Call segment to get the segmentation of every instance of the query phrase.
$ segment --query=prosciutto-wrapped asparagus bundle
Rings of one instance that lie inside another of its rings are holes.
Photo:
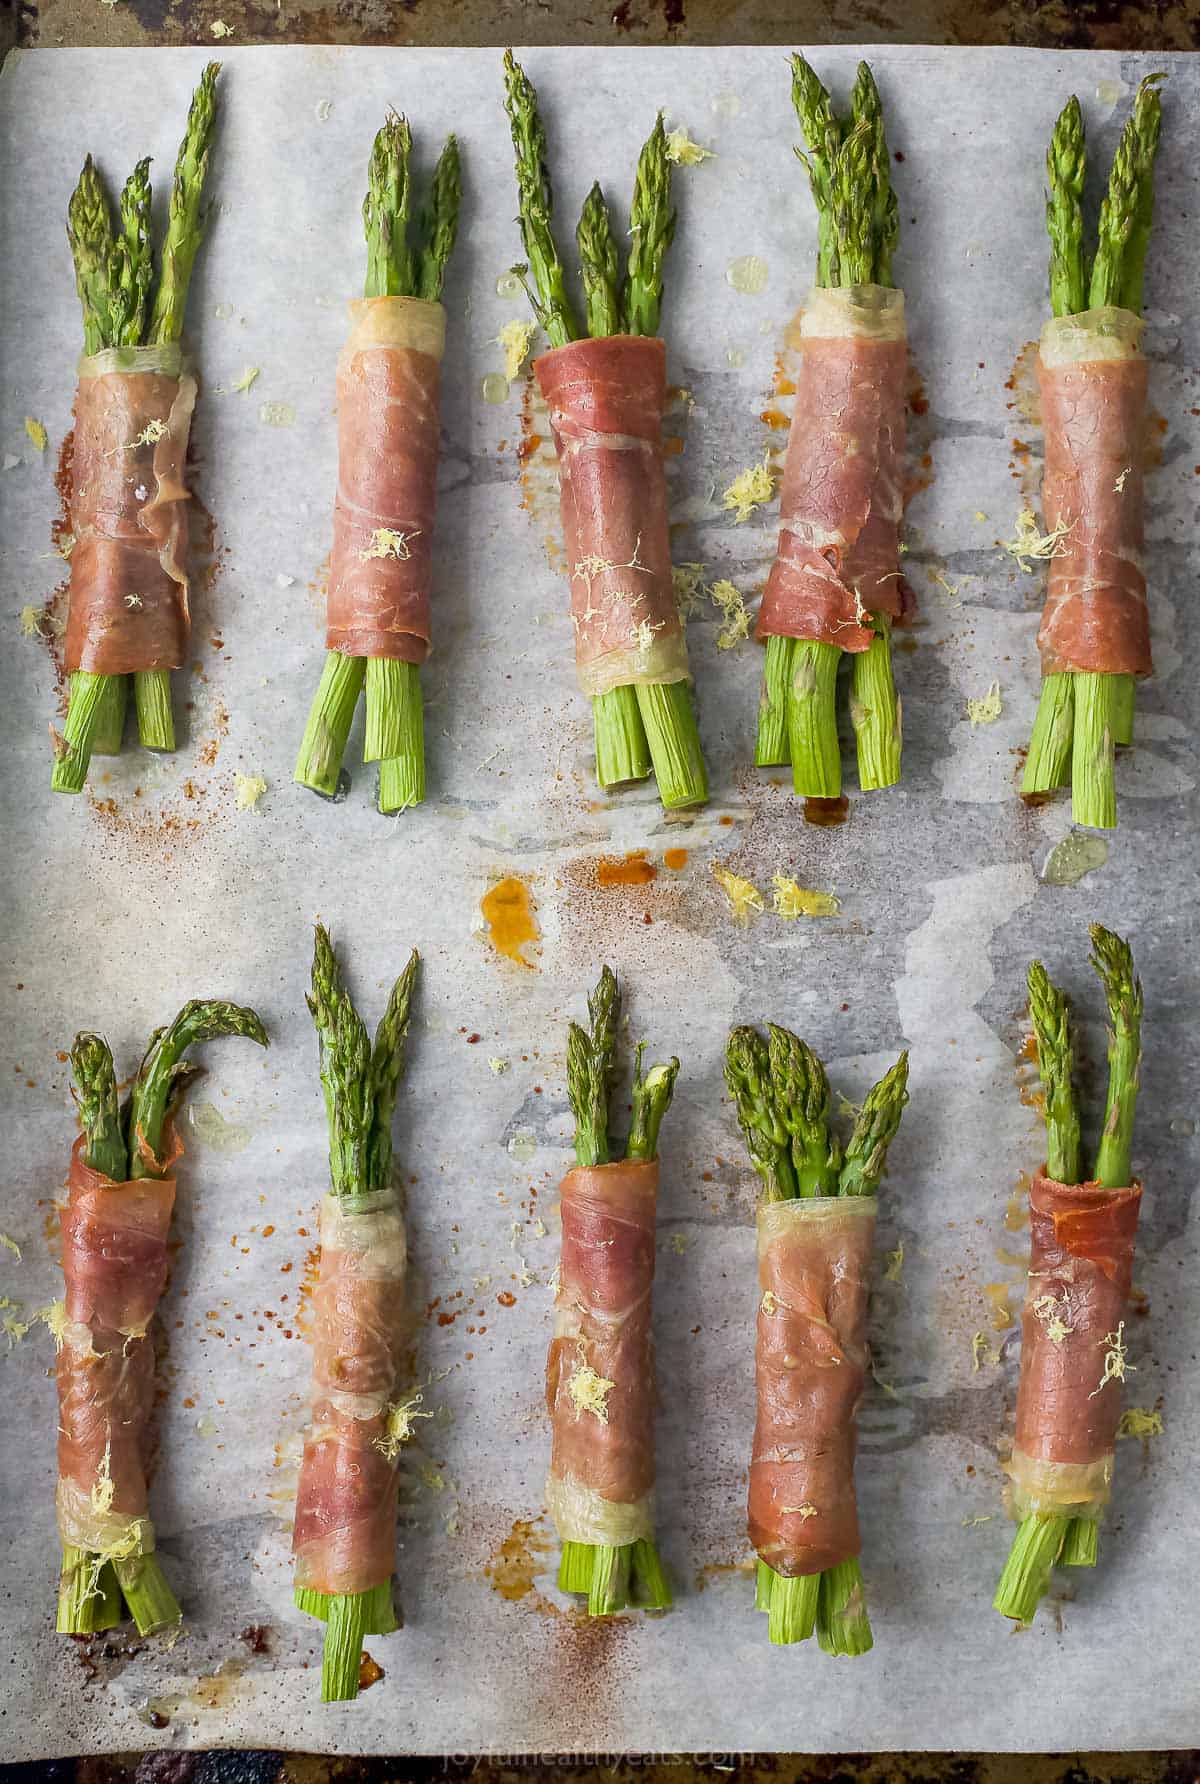
[[[666,394],[665,344],[658,336],[665,257],[675,230],[666,137],[661,114],[640,155],[630,221],[630,250],[624,276],[605,198],[597,183],[586,198],[577,232],[586,304],[586,337],[572,307],[554,235],[546,140],[533,87],[511,55],[505,52],[506,102],[512,126],[523,242],[528,264],[518,270],[552,349],[534,364],[558,450],[561,515],[569,578],[579,684],[593,705],[597,780],[606,789],[655,776],[666,809],[702,804],[709,792],[693,707],[686,644],[673,589],[661,431]]]
[[[1080,103],[1073,96],[1056,123],[1047,157],[1051,319],[1043,329],[1038,364],[1045,449],[1043,492],[1045,535],[1018,538],[1013,553],[1049,558],[1047,593],[1038,639],[1043,675],[1042,692],[1022,781],[1023,794],[1037,794],[1070,784],[1075,822],[1108,829],[1115,826],[1114,746],[1132,743],[1135,680],[1152,672],[1143,547],[1144,415],[1148,372],[1139,348],[1145,264],[1153,211],[1153,172],[1162,122],[1156,75],[1143,80],[1118,146],[1099,218],[1097,250],[1089,266],[1084,255],[1083,190],[1087,165]]]
[[[321,1206],[319,1276],[313,1299],[312,1425],[303,1452],[293,1537],[295,1603],[325,1623],[321,1701],[353,1699],[358,1693],[363,1637],[398,1628],[392,1597],[398,1464],[420,1394],[397,1398],[405,1312],[406,1238],[394,1177],[391,1129],[418,961],[415,951],[393,988],[373,1044],[344,986],[327,931],[317,925],[309,1006],[318,1034],[321,1078],[329,1122],[330,1189]]]
[[[185,1005],[170,1026],[153,1034],[125,1106],[119,1105],[112,1051],[99,1035],[79,1033],[71,1053],[73,1085],[83,1129],[72,1150],[67,1205],[62,1218],[65,1299],[54,1320],[59,1411],[57,1517],[63,1552],[57,1623],[59,1633],[87,1634],[113,1626],[129,1613],[143,1635],[180,1621],[181,1612],[158,1561],[147,1493],[149,1425],[154,1389],[154,1355],[149,1329],[168,1276],[167,1241],[176,1188],[174,1168],[183,1152],[173,1122],[185,1093],[201,1072],[183,1056],[191,1045],[230,1034],[268,1043],[254,1011],[208,999]]]
[[[824,1067],[806,1043],[787,1030],[769,1024],[766,1044],[752,1027],[733,1029],[726,1051],[726,1079],[754,1167],[765,1184],[758,1214],[759,1301],[756,1358],[757,1415],[749,1478],[749,1536],[758,1556],[756,1606],[767,1613],[769,1640],[780,1646],[805,1640],[816,1630],[821,1648],[834,1655],[864,1654],[873,1644],[858,1556],[861,1548],[854,1483],[855,1419],[869,1362],[866,1328],[878,1185],[907,1097],[908,1056],[905,1052],[865,1099],[845,1151],[830,1122],[831,1094]]]
[[[166,752],[175,748],[170,673],[185,661],[190,629],[186,457],[197,384],[180,345],[189,283],[207,219],[202,198],[216,110],[216,63],[208,66],[194,95],[176,169],[156,285],[148,158],[138,163],[122,191],[116,221],[97,168],[89,155],[69,205],[68,228],[84,322],[84,354],[80,361],[72,461],[70,591],[63,663],[70,677],[68,714],[61,736],[52,727],[54,791],[77,793],[83,789],[92,753],[119,754],[132,675],[141,744]]]
[[[1045,1100],[1047,1162],[1030,1189],[1031,1256],[1022,1325],[1022,1348],[1009,1500],[1019,1525],[995,1598],[995,1608],[1022,1623],[1031,1621],[1054,1566],[1096,1566],[1099,1524],[1110,1496],[1122,1380],[1127,1366],[1124,1327],[1142,1188],[1131,1176],[1131,1146],[1141,1058],[1142,992],[1126,942],[1094,924],[1092,964],[1104,985],[1109,1021],[1109,1078],[1105,1115],[1092,1178],[1082,1182],[1080,1123],[1072,1081],[1073,1051],[1068,1003],[1037,960],[1029,968],[1030,1009]]]
[[[391,814],[422,802],[426,791],[420,667],[430,651],[432,554],[439,441],[439,383],[446,317],[439,299],[457,232],[461,189],[457,140],[447,137],[412,244],[409,238],[411,132],[406,119],[391,114],[375,138],[363,211],[368,257],[363,299],[351,304],[352,329],[337,364],[339,471],[327,599],[326,662],[301,745],[294,779],[330,799],[338,793],[346,744],[360,692],[366,684],[365,762],[379,762],[379,809]]]
[[[609,1101],[620,1001],[616,978],[606,966],[588,1004],[589,1028],[570,1024],[567,1070],[568,1095],[576,1123],[576,1164],[561,1185],[562,1246],[554,1325],[547,1366],[547,1397],[553,1440],[546,1499],[562,1544],[558,1582],[563,1591],[587,1594],[589,1615],[610,1615],[630,1606],[661,1610],[672,1602],[657,1551],[654,1532],[655,1426],[652,1302],[655,1257],[659,1127],[672,1098],[679,1060],[641,1071],[642,1047],[637,1048],[630,1129],[623,1156],[615,1156],[609,1133]]]
[[[880,97],[868,64],[860,62],[848,120],[836,117],[829,94],[802,56],[793,56],[793,99],[808,149],[804,158],[818,212],[818,278],[799,320],[801,358],[781,494],[781,526],[777,553],[760,606],[756,636],[767,644],[755,759],[760,767],[791,762],[794,790],[800,796],[837,797],[842,789],[835,692],[843,652],[851,656],[851,714],[856,736],[860,785],[864,790],[892,786],[900,777],[901,715],[892,674],[891,627],[902,611],[898,531],[903,506],[907,349],[903,293],[893,286],[891,266],[899,231]]]

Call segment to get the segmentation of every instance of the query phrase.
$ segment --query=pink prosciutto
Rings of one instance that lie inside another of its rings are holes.
[[[902,512],[907,353],[902,293],[880,286],[814,290],[800,322],[801,359],[781,493],[781,523],[777,552],[762,599],[756,633],[760,639],[775,635],[823,641],[853,653],[868,649],[873,636],[870,614],[878,611],[897,618],[902,610],[897,533]]]
[[[561,516],[568,569],[578,677],[583,692],[595,696],[622,685],[673,682],[688,679],[687,653],[673,588],[662,445],[662,418],[666,395],[665,344],[659,339],[632,335],[575,341],[539,357],[534,369],[549,412],[558,455]]]
[[[854,1474],[856,1416],[869,1360],[866,1323],[876,1204],[873,1198],[827,1197],[764,1203],[758,1214],[759,1302],[756,1357],[757,1416],[749,1478],[749,1534],[759,1557],[777,1573],[788,1577],[817,1573],[860,1553]]]
[[[338,363],[338,481],[327,603],[326,647],[350,656],[423,663],[430,650],[432,553],[439,446],[439,387],[445,316],[440,304],[404,297],[380,297],[353,303],[354,324]]]
[[[189,638],[188,505],[185,465],[196,380],[181,368],[178,348],[115,349],[83,361],[76,397],[70,511],[74,542],[70,559],[70,596],[64,650],[65,670],[117,675],[135,671],[177,668],[184,662]],[[130,360],[137,369],[117,369]]]

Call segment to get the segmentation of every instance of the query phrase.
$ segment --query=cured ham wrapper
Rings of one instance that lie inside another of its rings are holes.
[[[298,1607],[326,1623],[320,1696],[324,1703],[358,1696],[363,1638],[398,1628],[393,1599],[399,1459],[421,1402],[420,1391],[403,1392],[407,1239],[394,1176],[391,1128],[418,962],[415,952],[393,989],[372,1044],[344,985],[328,934],[317,926],[309,1005],[318,1032],[321,1076],[328,1111],[331,1188],[321,1205],[319,1272],[312,1302],[311,1425],[304,1446],[293,1531],[294,1595]]]
[[[1094,1177],[1082,1182],[1080,1128],[1072,1080],[1073,1052],[1068,1004],[1038,961],[1029,970],[1030,1005],[1045,1101],[1049,1158],[1029,1192],[1031,1251],[1024,1308],[1015,1436],[1009,1467],[1009,1507],[1020,1525],[994,1601],[997,1609],[1023,1623],[1031,1621],[1054,1564],[1095,1566],[1098,1556],[1099,1525],[1110,1497],[1127,1355],[1125,1324],[1142,1190],[1130,1175],[1130,1148],[1140,1068],[1142,997],[1127,943],[1094,925],[1092,963],[1104,983],[1109,1015],[1109,1091]]]
[[[748,1529],[757,1557],[756,1606],[767,1613],[769,1640],[782,1646],[807,1639],[815,1630],[822,1649],[836,1655],[864,1654],[873,1643],[858,1555],[861,1547],[854,1479],[856,1416],[869,1364],[867,1321],[879,1180],[907,1098],[908,1055],[904,1053],[866,1099],[844,1150],[830,1123],[831,1093],[823,1065],[809,1047],[789,1030],[771,1025],[766,1043],[752,1027],[733,1029],[726,1052],[726,1080],[754,1166],[765,1185],[757,1216],[759,1295],[755,1362],[757,1411],[749,1473]]]
[[[584,327],[575,313],[554,236],[546,138],[533,85],[506,51],[506,98],[514,145],[522,237],[528,265],[517,269],[552,348],[535,361],[534,372],[547,407],[558,456],[560,505],[579,687],[592,703],[598,781],[606,790],[655,775],[665,809],[701,804],[707,799],[707,780],[693,707],[687,649],[672,578],[662,426],[667,393],[665,345],[659,334],[665,259],[675,228],[667,138],[661,114],[640,155],[630,219],[625,271],[604,194],[595,184],[585,200],[577,233],[585,301]]]
[[[793,56],[793,99],[806,144],[805,161],[818,214],[818,277],[798,320],[799,369],[781,491],[779,540],[759,611],[756,635],[766,646],[755,759],[761,767],[791,762],[794,791],[804,797],[839,797],[842,780],[836,709],[837,678],[843,652],[852,659],[850,711],[856,736],[860,785],[864,790],[886,787],[900,779],[901,713],[892,675],[891,627],[904,611],[898,533],[903,510],[908,362],[904,295],[893,284],[891,265],[900,232],[880,96],[868,64],[860,63],[848,117],[837,117],[829,94],[802,56]]]
[[[85,351],[79,363],[71,456],[69,600],[63,663],[69,678],[68,716],[61,736],[52,726],[54,791],[77,793],[83,789],[92,755],[120,753],[130,686],[135,694],[140,743],[168,752],[175,747],[170,674],[186,661],[190,633],[189,504],[186,465],[197,383],[180,344],[190,279],[207,220],[202,201],[216,108],[217,64],[209,64],[194,95],[175,171],[168,221],[156,268],[148,158],[138,163],[122,191],[116,219],[99,172],[89,155],[68,208],[68,231],[83,314]]]
[[[679,1060],[641,1072],[641,1047],[637,1048],[630,1129],[623,1156],[612,1157],[607,1114],[621,1000],[615,977],[606,967],[588,1005],[588,1028],[572,1023],[568,1043],[568,1094],[576,1122],[576,1164],[561,1185],[562,1244],[546,1383],[553,1446],[545,1498],[562,1545],[558,1582],[565,1592],[587,1594],[589,1615],[608,1615],[629,1607],[662,1609],[672,1602],[655,1544],[655,1391],[652,1304],[656,1241],[659,1127],[673,1095]]]
[[[158,1560],[148,1493],[155,1375],[152,1322],[169,1274],[168,1238],[176,1195],[175,1167],[183,1153],[173,1122],[181,1096],[201,1072],[183,1060],[190,1044],[235,1033],[268,1044],[255,1012],[215,1001],[187,1004],[171,1025],[153,1036],[124,1108],[119,1106],[112,1052],[98,1035],[79,1034],[71,1053],[72,1079],[84,1129],[72,1147],[67,1203],[62,1215],[64,1301],[47,1314],[57,1342],[56,1378],[59,1404],[57,1519],[63,1554],[57,1621],[59,1633],[89,1634],[133,1617],[142,1635],[178,1622],[182,1614]]]
[[[1043,488],[1044,535],[1038,536],[1032,513],[1023,513],[1017,539],[1008,548],[1027,570],[1035,559],[1047,560],[1047,594],[1037,641],[1044,681],[1022,780],[1023,794],[1043,794],[1070,783],[1075,822],[1109,829],[1116,824],[1114,748],[1132,743],[1136,680],[1153,673],[1144,554],[1144,436],[1148,369],[1140,348],[1145,261],[1153,209],[1153,174],[1162,118],[1157,74],[1142,82],[1119,143],[1097,226],[1097,247],[1089,265],[1085,264],[1083,190],[1086,162],[1083,114],[1073,97],[1056,122],[1047,158],[1051,316],[1042,332],[1037,367],[1045,445]]]
[[[360,693],[366,690],[365,762],[379,762],[379,809],[392,813],[420,803],[426,793],[421,670],[433,643],[431,596],[440,427],[439,398],[446,320],[440,299],[447,263],[456,238],[461,190],[457,139],[448,137],[418,223],[409,230],[411,132],[405,119],[390,115],[374,141],[364,213],[368,263],[364,297],[350,304],[351,328],[337,367],[338,478],[326,606],[326,662],[300,749],[294,779],[330,799],[341,789],[343,756]]]

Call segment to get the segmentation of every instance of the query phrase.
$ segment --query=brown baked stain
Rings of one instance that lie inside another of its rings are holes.
[[[672,847],[664,851],[663,859],[665,867],[672,872],[679,872],[686,866],[689,856],[689,850],[679,847]]]
[[[848,821],[850,810],[850,802],[846,794],[831,798],[815,796],[807,796],[804,801],[804,822],[819,828],[839,827]]]
[[[537,1575],[546,1572],[546,1563],[554,1545],[544,1527],[544,1518],[540,1516],[534,1519],[516,1518],[484,1567],[484,1575],[494,1592],[506,1601],[514,1603],[529,1600],[531,1608],[555,1609],[536,1586]]]
[[[1155,409],[1148,409],[1144,418],[1143,431],[1143,449],[1144,467],[1146,471],[1152,471],[1161,467],[1164,461],[1165,442],[1169,426],[1167,417]]]
[[[358,1688],[360,1693],[366,1691],[386,1677],[385,1671],[365,1649],[360,1654]]]
[[[596,863],[596,881],[602,887],[615,887],[642,886],[652,883],[657,877],[657,868],[647,858],[647,850],[639,849],[628,853],[623,857],[601,856]]]
[[[560,571],[565,568],[559,513],[559,492],[557,456],[550,428],[549,411],[532,374],[527,372],[522,392],[520,416],[521,436],[516,451],[519,468],[520,504],[535,525],[542,529],[542,541],[550,567]]]
[[[1039,341],[1029,339],[1021,347],[1014,360],[1012,370],[1003,388],[1010,393],[1007,407],[1015,411],[1022,420],[1035,427],[1040,427],[1042,421],[1037,373]]]
[[[538,970],[534,962],[525,956],[524,949],[538,942],[539,932],[535,918],[536,909],[528,884],[517,875],[507,875],[494,883],[480,900],[480,910],[487,926],[487,938],[498,954],[529,970]]]

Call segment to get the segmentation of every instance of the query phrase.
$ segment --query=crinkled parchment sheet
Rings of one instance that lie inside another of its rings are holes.
[[[4,650],[3,1226],[23,1255],[0,1249],[0,1291],[30,1310],[59,1294],[52,1221],[73,1129],[64,1052],[77,1028],[103,1029],[130,1071],[147,1034],[187,995],[218,992],[256,1003],[275,1043],[213,1045],[181,1176],[173,1281],[165,1303],[153,1516],[188,1621],[178,1644],[77,1644],[55,1637],[54,1406],[49,1335],[39,1326],[3,1356],[1,1753],[4,1758],[218,1742],[358,1752],[1145,1747],[1196,1742],[1192,1669],[1162,1659],[1195,1650],[1200,1624],[1192,1577],[1195,1295],[1187,1210],[1196,1168],[1195,687],[1181,654],[1195,600],[1198,88],[1195,59],[1172,56],[1148,289],[1157,468],[1148,483],[1149,563],[1159,677],[1139,695],[1138,747],[1119,767],[1121,822],[1105,864],[1074,887],[1041,883],[1043,858],[1070,828],[1062,802],[1026,810],[1012,784],[1035,705],[1038,585],[1004,554],[1041,450],[1013,364],[1044,318],[1043,151],[1056,110],[1073,88],[1106,155],[1145,61],[1108,55],[872,48],[889,118],[919,403],[906,563],[922,612],[898,663],[907,741],[903,787],[859,800],[841,829],[809,827],[784,786],[749,769],[759,661],[753,644],[717,651],[718,611],[702,602],[690,632],[714,800],[695,820],[666,823],[650,788],[610,803],[595,798],[585,708],[572,683],[565,584],[545,548],[557,522],[543,467],[523,459],[522,384],[497,406],[482,400],[502,325],[526,310],[496,285],[519,250],[498,53],[232,48],[226,46],[215,218],[189,313],[203,383],[195,433],[195,490],[208,515],[181,752],[101,763],[86,799],[51,798],[46,724],[57,712],[50,655],[18,623],[63,577],[51,550],[55,460],[69,422],[80,329],[62,214],[86,147],[115,179],[150,152],[162,203],[190,89],[210,49],[32,52],[11,56],[0,81],[6,353],[0,412]],[[752,1415],[753,1185],[722,1089],[721,1047],[729,1022],[771,1016],[804,1030],[852,1100],[903,1043],[912,1047],[913,1095],[881,1201],[881,1250],[905,1249],[899,1282],[881,1282],[872,1310],[877,1379],[862,1413],[858,1480],[876,1650],[856,1665],[769,1647],[748,1574],[742,1503]],[[1100,1565],[1018,1636],[989,1609],[1006,1542],[997,1445],[1011,1422],[1017,1347],[984,1290],[1020,1303],[1024,1235],[1005,1226],[1007,1204],[1041,1153],[1021,1051],[1024,966],[1036,949],[1080,999],[1091,1109],[1102,1097],[1100,998],[1085,964],[1089,918],[1132,931],[1147,989],[1146,1070],[1137,1155],[1149,1187],[1137,1273],[1147,1316],[1131,1320],[1129,1401],[1163,1405],[1165,1435],[1122,1444]],[[431,801],[397,822],[375,815],[368,772],[336,809],[292,788],[293,752],[321,661],[320,595],[335,478],[334,363],[363,270],[359,215],[369,142],[389,103],[409,112],[425,168],[448,127],[462,138],[466,200],[449,286],[434,656],[426,673]],[[398,1567],[406,1628],[369,1646],[387,1677],[350,1707],[318,1705],[319,1627],[291,1608],[287,1520],[308,1370],[301,1297],[325,1173],[323,1114],[304,992],[314,917],[331,924],[369,1017],[414,943],[426,961],[397,1133],[409,1199],[416,1364],[430,1410],[405,1471]],[[719,493],[774,440],[775,358],[812,272],[815,235],[782,56],[777,50],[530,52],[547,112],[564,240],[594,176],[622,207],[656,105],[717,157],[682,173],[664,313],[682,452],[669,460],[677,559],[757,590],[774,546],[774,508],[735,527]],[[623,971],[634,1038],[684,1061],[665,1141],[659,1290],[661,1539],[679,1594],[670,1617],[581,1625],[556,1592],[541,1496],[548,1446],[541,1388],[556,1237],[555,1184],[568,1156],[564,1029],[604,957]],[[720,860],[767,888],[780,870],[841,899],[836,917],[735,927],[709,869]],[[542,940],[530,966],[502,960],[481,932],[480,897],[505,874],[526,879]],[[643,848],[653,882],[602,889],[597,859]],[[747,254],[766,262],[766,288],[743,296],[726,270]],[[972,727],[965,706],[997,680],[1001,717]],[[846,94],[856,53],[840,48],[815,58]],[[235,809],[238,772],[269,782],[256,810]],[[26,414],[49,429],[44,457],[25,436]]]

